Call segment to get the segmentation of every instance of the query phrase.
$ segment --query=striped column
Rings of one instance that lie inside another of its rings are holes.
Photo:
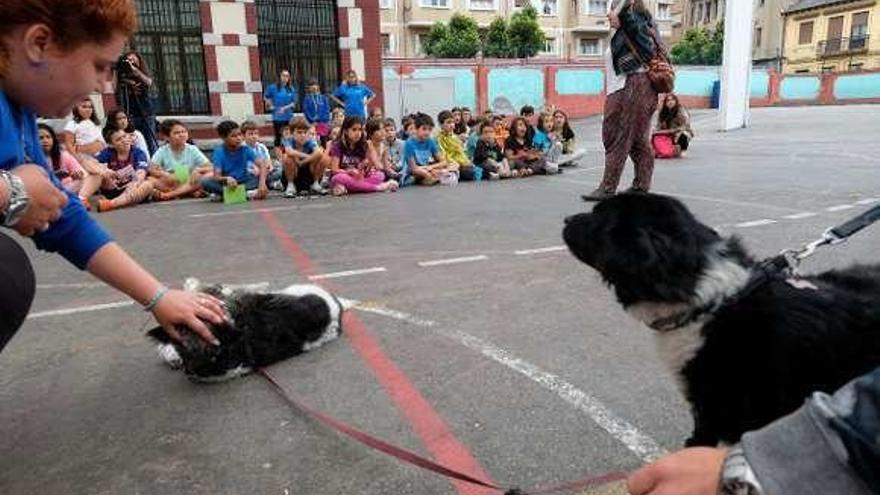
[[[358,74],[376,93],[377,97],[370,106],[383,106],[383,99],[380,24],[380,14],[378,0],[337,0],[337,18],[339,34],[340,66],[342,77],[350,69],[355,70]]]

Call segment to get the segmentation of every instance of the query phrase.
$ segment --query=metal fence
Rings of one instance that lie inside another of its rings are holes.
[[[339,81],[339,50],[336,0],[256,0],[257,12],[257,26],[261,64],[261,75],[264,88],[276,80],[281,69],[289,69],[301,98],[304,93],[304,86],[307,80],[313,78],[317,79],[325,92],[332,91]]]
[[[154,80],[153,93],[156,113],[162,115],[185,114],[207,114],[210,110],[202,41],[202,35],[198,0],[136,0],[139,13],[139,29],[130,42],[130,47],[141,54]]]
[[[868,50],[870,36],[866,34],[865,35],[855,36],[851,38],[833,38],[819,41],[817,45],[817,55],[821,57],[860,51]]]

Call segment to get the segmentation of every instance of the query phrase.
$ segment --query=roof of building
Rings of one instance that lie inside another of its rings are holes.
[[[856,1],[854,0],[799,0],[789,7],[784,13],[791,13],[810,9],[834,4],[845,3],[848,1]]]

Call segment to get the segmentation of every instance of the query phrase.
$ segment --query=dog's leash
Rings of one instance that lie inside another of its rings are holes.
[[[787,250],[782,252],[781,255],[786,256],[792,269],[796,269],[801,261],[813,255],[820,247],[840,244],[846,241],[855,234],[867,227],[880,220],[880,204],[862,213],[835,227],[830,228],[825,231],[820,238],[803,246],[799,249]]]
[[[312,418],[353,439],[372,449],[379,451],[399,460],[446,477],[502,492],[506,495],[534,495],[568,492],[602,485],[608,483],[625,479],[627,474],[619,472],[614,472],[599,476],[571,482],[555,486],[524,491],[518,488],[506,489],[495,484],[475,477],[443,465],[405,449],[389,443],[359,430],[333,417],[323,413],[303,403],[292,398],[273,376],[265,368],[259,368],[255,371],[265,379],[276,394],[290,406],[295,409],[305,413]]]

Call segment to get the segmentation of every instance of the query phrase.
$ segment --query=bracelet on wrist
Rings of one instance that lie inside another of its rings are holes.
[[[144,305],[144,311],[149,312],[153,310],[167,293],[169,290],[167,286],[161,285],[157,290],[153,297]]]

